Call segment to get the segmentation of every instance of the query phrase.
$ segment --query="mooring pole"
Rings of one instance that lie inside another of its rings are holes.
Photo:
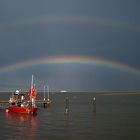
[[[69,101],[68,97],[66,97],[65,102],[65,110],[64,114],[67,115],[69,114]]]
[[[96,97],[94,95],[93,100],[93,112],[96,113]]]
[[[46,103],[43,103],[43,107],[45,108],[46,107]]]

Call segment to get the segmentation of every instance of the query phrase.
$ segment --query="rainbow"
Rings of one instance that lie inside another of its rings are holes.
[[[53,15],[49,16],[44,16],[36,17],[28,19],[23,19],[15,21],[11,21],[11,22],[7,24],[5,23],[4,25],[0,25],[0,31],[12,29],[16,29],[24,27],[26,27],[34,25],[39,25],[48,26],[50,24],[54,24],[52,23],[59,24],[75,24],[82,25],[86,27],[93,26],[93,27],[97,26],[108,27],[118,28],[127,30],[135,32],[140,32],[140,27],[135,25],[130,24],[126,22],[117,21],[110,19],[98,17],[80,16],[58,16]]]
[[[24,61],[9,65],[1,67],[0,70],[0,74],[2,74],[14,71],[19,70],[23,68],[27,68],[29,67],[41,65],[58,64],[79,64],[90,65],[103,66],[108,67],[114,69],[118,69],[120,70],[129,72],[135,74],[140,74],[140,70],[138,68],[132,67],[128,65],[119,63],[119,62],[112,61],[103,59],[90,56],[72,55],[60,55],[56,56],[50,56],[37,58]]]

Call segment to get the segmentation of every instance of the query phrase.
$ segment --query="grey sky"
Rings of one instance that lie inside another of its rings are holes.
[[[78,55],[95,57],[128,65],[131,67],[140,68],[139,58],[140,44],[140,1],[136,0],[60,0],[23,0],[7,0],[3,1],[0,1],[0,70],[5,66],[42,57],[51,56],[72,55],[76,56]],[[140,74],[137,74],[103,66],[79,64],[55,64],[51,65],[37,65],[33,67],[26,67],[22,69],[18,69],[7,73],[0,74],[0,90],[12,90],[16,88],[21,88],[26,89],[30,83],[31,74],[34,74],[36,79],[36,84],[40,90],[43,89],[43,84],[47,83],[52,90],[59,90],[63,89],[73,91],[85,91],[108,90],[138,90],[140,86],[139,82],[140,80]]]

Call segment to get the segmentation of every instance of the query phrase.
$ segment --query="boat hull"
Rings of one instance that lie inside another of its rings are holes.
[[[10,112],[18,113],[31,114],[36,114],[37,108],[38,107],[33,107],[29,108],[25,107],[27,108],[23,107],[22,107],[10,105],[8,108]]]

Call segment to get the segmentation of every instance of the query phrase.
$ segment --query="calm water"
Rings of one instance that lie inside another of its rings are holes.
[[[93,93],[72,93],[60,94],[56,94],[51,94],[52,103],[51,107],[43,108],[43,104],[38,106],[38,112],[36,116],[28,115],[22,115],[10,113],[5,113],[5,110],[0,110],[0,140],[6,140],[4,139],[13,140],[17,139],[24,140],[40,140],[44,139],[53,140],[87,140],[139,140],[140,138],[140,95],[102,95],[96,94],[96,106],[93,106],[92,99],[95,94]],[[69,115],[65,116],[64,114],[65,108],[65,99],[68,95],[69,99],[69,106],[70,110]],[[9,99],[10,93],[1,94],[0,95],[0,99]],[[41,98],[41,93],[38,94],[38,98]]]

